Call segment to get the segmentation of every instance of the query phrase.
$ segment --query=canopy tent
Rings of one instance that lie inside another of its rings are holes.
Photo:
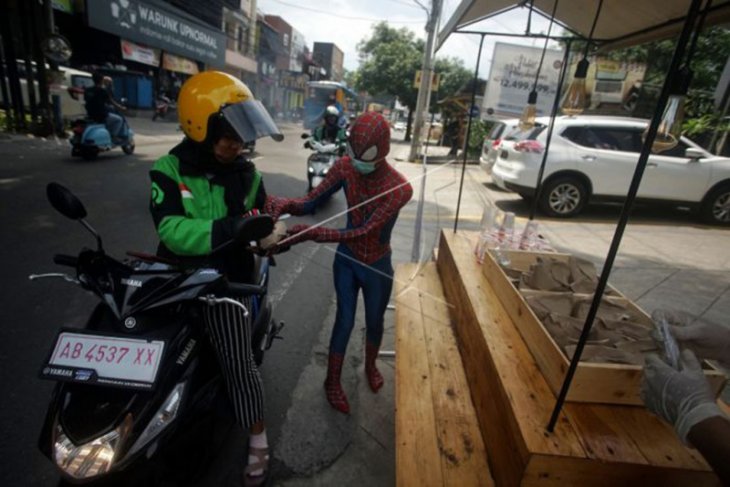
[[[504,35],[504,34],[465,29],[475,23],[518,8],[524,8],[526,19],[528,12],[536,13],[562,26],[574,37],[562,38],[569,44],[571,39],[590,39],[604,49],[618,48],[666,38],[676,38],[676,48],[657,105],[657,109],[650,123],[627,195],[585,323],[567,372],[547,429],[553,431],[595,318],[636,197],[659,125],[661,112],[668,101],[670,90],[678,73],[690,40],[700,27],[730,22],[730,0],[586,0],[578,1],[540,0],[524,0],[520,2],[500,0],[463,0],[438,37],[436,49],[440,48],[451,33],[476,34],[481,36],[474,77],[477,78],[483,42],[486,35]],[[539,198],[542,179],[561,90],[558,88],[554,101],[543,158],[537,178],[535,201]],[[454,229],[457,230],[462,189],[460,185]],[[560,87],[567,70],[567,56],[562,65]],[[528,28],[523,37],[546,37],[541,34],[530,33]],[[466,162],[466,146],[461,177],[463,187]],[[470,112],[468,134],[471,126],[472,116]],[[529,219],[534,217],[535,204]],[[476,97],[472,90],[472,104]],[[565,51],[566,57],[570,50],[569,46]],[[597,18],[595,12],[601,12]]]
[[[677,36],[682,29],[687,13],[689,0],[606,0],[603,5],[601,14],[596,25],[593,40],[604,49],[614,49]],[[463,0],[439,34],[437,39],[436,50],[440,48],[450,35],[483,20],[495,18],[501,14],[520,8],[528,9],[529,0],[518,2],[506,0]],[[594,20],[593,15],[600,0],[560,1],[555,16],[555,22],[573,34],[583,38],[587,38]],[[705,26],[730,23],[730,0],[715,0],[709,9],[705,21]],[[554,4],[554,0],[534,0],[533,6],[534,12],[548,19]]]

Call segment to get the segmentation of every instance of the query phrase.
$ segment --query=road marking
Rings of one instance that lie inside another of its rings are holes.
[[[320,246],[312,246],[300,254],[296,262],[286,274],[286,278],[284,280],[277,288],[275,292],[269,292],[269,298],[272,308],[275,309],[276,305],[286,294],[288,290],[293,284],[296,279],[310,262]]]

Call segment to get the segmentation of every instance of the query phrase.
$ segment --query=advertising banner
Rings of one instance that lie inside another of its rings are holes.
[[[156,67],[158,67],[160,63],[160,53],[159,49],[150,48],[122,39],[120,40],[122,56],[125,59],[141,63]]]
[[[163,55],[163,63],[162,67],[167,70],[177,72],[193,75],[199,72],[197,64],[193,61],[188,59],[170,54],[165,52]]]
[[[221,67],[225,65],[225,35],[220,31],[188,19],[184,14],[173,7],[153,5],[135,0],[95,0],[87,2],[87,14],[89,26],[137,42],[197,60],[213,67]]]
[[[483,99],[482,112],[487,114],[491,108],[497,115],[509,115],[519,117],[527,104],[529,92],[532,90],[543,50],[542,48],[496,42],[494,48],[491,67],[485,95]],[[541,116],[550,114],[557,88],[563,54],[560,50],[547,49],[536,87],[538,95],[537,104],[537,114]]]

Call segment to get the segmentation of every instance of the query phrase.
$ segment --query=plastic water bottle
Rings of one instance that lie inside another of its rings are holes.
[[[532,250],[536,247],[538,235],[538,230],[537,232],[538,224],[536,221],[532,220],[527,223],[520,239],[519,246],[519,250]]]

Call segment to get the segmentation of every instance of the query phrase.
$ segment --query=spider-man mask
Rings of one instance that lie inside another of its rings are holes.
[[[381,114],[374,112],[367,112],[356,119],[350,130],[347,147],[348,154],[359,171],[365,174],[374,170],[377,163],[385,159],[385,156],[389,153],[390,143],[390,127],[388,122]]]

